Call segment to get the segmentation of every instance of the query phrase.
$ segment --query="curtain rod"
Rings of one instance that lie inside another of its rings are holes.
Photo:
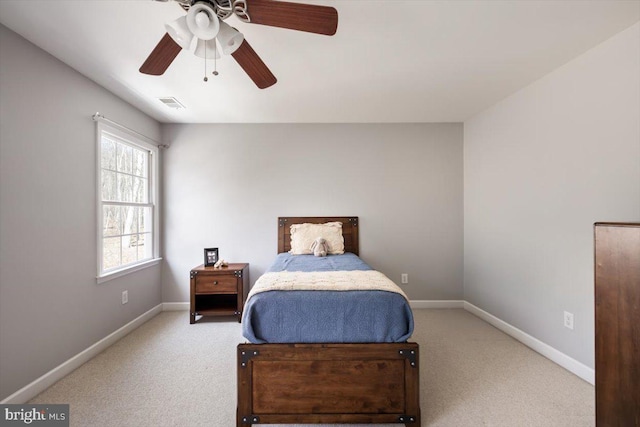
[[[102,121],[107,123],[126,132],[131,133],[140,138],[157,146],[160,148],[168,148],[168,145],[163,145],[156,141],[134,130],[112,120],[106,117],[97,111],[92,117],[92,120],[98,122]]]

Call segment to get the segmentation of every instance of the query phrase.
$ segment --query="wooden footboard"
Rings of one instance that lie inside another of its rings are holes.
[[[255,424],[334,423],[395,423],[420,427],[419,389],[419,346],[415,343],[374,343],[370,344],[239,344],[237,351],[238,392],[237,427]]]

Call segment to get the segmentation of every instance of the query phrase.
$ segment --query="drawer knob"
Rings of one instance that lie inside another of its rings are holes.
[[[216,285],[218,284],[218,281],[214,281],[213,284]]]

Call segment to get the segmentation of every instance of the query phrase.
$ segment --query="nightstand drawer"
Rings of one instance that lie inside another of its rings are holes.
[[[238,278],[231,275],[198,275],[196,279],[196,293],[237,293],[238,285]]]

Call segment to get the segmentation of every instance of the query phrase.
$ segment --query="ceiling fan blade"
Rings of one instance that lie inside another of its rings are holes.
[[[260,89],[264,89],[273,85],[277,82],[276,78],[245,39],[240,46],[232,55],[237,62]]]
[[[288,2],[269,0],[246,0],[246,11],[250,18],[250,22],[253,23],[301,31],[333,36],[336,32],[338,23],[338,14],[336,9],[332,7]]]
[[[167,32],[156,46],[139,70],[142,73],[152,75],[162,75],[167,69],[182,49],[171,37]]]

